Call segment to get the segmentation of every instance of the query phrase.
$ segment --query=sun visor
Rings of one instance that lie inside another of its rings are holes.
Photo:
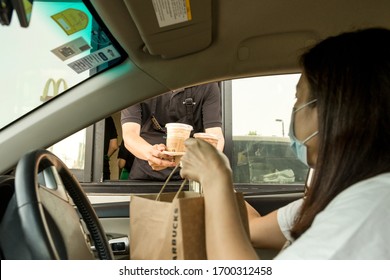
[[[163,58],[174,58],[193,53],[207,48],[212,43],[212,37],[211,0],[124,0],[145,44],[144,50],[152,55],[157,55]]]

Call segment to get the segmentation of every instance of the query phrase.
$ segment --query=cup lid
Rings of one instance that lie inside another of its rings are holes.
[[[167,128],[182,128],[188,130],[193,130],[193,127],[190,125],[182,123],[168,123],[164,126]]]

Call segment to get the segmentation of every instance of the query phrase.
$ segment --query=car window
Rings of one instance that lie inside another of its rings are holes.
[[[1,50],[0,54],[1,68],[0,83],[1,87],[0,94],[1,102],[0,109],[0,130],[36,108],[44,104],[68,89],[75,86],[92,76],[118,63],[123,60],[124,54],[106,29],[100,22],[94,13],[81,1],[34,1],[30,21],[28,28],[22,27],[15,14],[11,19],[10,25],[5,28],[1,27],[0,40]]]
[[[228,90],[222,85],[222,98],[225,102],[230,97],[232,106],[223,106],[225,129],[224,134],[226,139],[231,139],[232,146],[226,145],[225,152],[230,159],[235,184],[249,184],[253,185],[276,184],[302,184],[306,181],[308,169],[296,156],[291,149],[288,134],[292,109],[295,98],[295,90],[300,74],[248,78],[222,82],[231,84]],[[98,122],[87,132],[83,130],[49,148],[57,155],[74,171],[81,182],[96,181],[102,182],[103,165],[101,161],[93,162],[87,153],[93,154],[95,159],[100,159],[103,153],[104,131],[104,122]],[[117,153],[113,153],[110,159],[111,180],[119,180],[119,175]],[[122,140],[120,118],[120,111],[112,115],[116,126],[119,144]],[[96,144],[86,140],[89,134]],[[226,116],[231,116],[232,122],[227,121]]]
[[[297,159],[290,146],[290,141],[288,135],[291,113],[295,97],[295,90],[300,74],[291,74],[250,78],[233,80],[232,85],[232,132],[233,148],[231,161],[235,183],[266,184],[289,184],[304,183],[307,176],[308,168]]]

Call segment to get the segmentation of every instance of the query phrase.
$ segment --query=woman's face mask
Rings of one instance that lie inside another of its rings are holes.
[[[304,108],[313,103],[317,101],[317,99],[314,99],[294,110],[292,112],[289,131],[289,135],[291,143],[291,146],[294,152],[300,161],[304,163],[307,167],[308,166],[307,159],[307,146],[304,144],[307,142],[311,139],[318,134],[318,131],[315,132],[302,141],[298,140],[295,135],[294,130],[294,114]]]

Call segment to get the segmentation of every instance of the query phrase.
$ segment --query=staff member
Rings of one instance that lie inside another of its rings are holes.
[[[224,140],[222,129],[221,94],[217,83],[210,83],[170,92],[145,101],[122,110],[121,115],[121,122],[125,147],[136,157],[129,175],[129,179],[150,180],[158,180],[162,181],[166,179],[175,165],[171,157],[167,156],[162,153],[166,148],[166,137],[165,124],[173,122],[184,123],[194,126],[192,133],[201,132],[210,133],[216,135],[219,139],[217,148],[222,152],[224,145]],[[172,180],[180,180],[179,171],[172,176]]]

